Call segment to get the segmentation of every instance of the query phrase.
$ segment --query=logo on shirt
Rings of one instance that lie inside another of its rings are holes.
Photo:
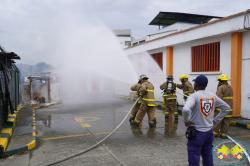
[[[209,116],[212,111],[213,113],[214,102],[214,98],[200,98],[200,111],[204,117],[205,117]]]

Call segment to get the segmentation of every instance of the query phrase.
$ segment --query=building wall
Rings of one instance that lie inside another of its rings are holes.
[[[173,73],[175,82],[179,82],[179,75],[184,74],[189,74],[190,76],[190,80],[194,79],[197,75],[201,74],[205,74],[208,76],[209,82],[208,86],[208,90],[213,92],[216,93],[217,85],[217,78],[221,73],[225,73],[229,75],[230,77],[231,71],[231,34],[223,34],[225,35],[217,36],[215,37],[202,39],[173,46],[174,50],[173,63]],[[192,72],[191,55],[191,47],[195,46],[209,43],[213,43],[214,42],[220,42],[220,71],[218,72],[208,72],[202,73],[204,72],[194,73]],[[163,71],[166,76],[166,70],[167,66],[166,59],[166,48],[160,48],[153,50],[149,51],[150,54],[159,52],[163,52]],[[178,95],[178,98],[181,103],[183,102],[182,97],[181,95]]]
[[[125,50],[128,55],[138,53],[163,47],[168,46],[175,45],[181,43],[185,43],[191,41],[197,40],[201,40],[205,38],[228,33],[235,32],[243,29],[244,15],[245,14],[241,13],[236,15],[229,18],[224,18],[219,21],[213,21],[209,23],[198,26],[195,28],[191,28],[188,30],[181,31],[174,34],[169,35],[165,37],[160,38],[156,40],[150,41],[140,45],[133,47],[129,48]]]
[[[173,72],[175,82],[179,82],[179,74],[190,74],[190,81],[194,78],[199,74],[206,74],[209,80],[208,89],[209,91],[216,92],[217,84],[217,77],[222,73],[226,73],[230,78],[231,72],[231,33],[225,34],[218,36],[207,38],[197,40],[189,42],[176,45],[173,46],[174,50],[174,54],[173,59],[174,57]],[[193,73],[191,67],[191,47],[195,46],[214,42],[220,42],[220,72],[207,72],[203,73],[201,72],[197,73]],[[245,118],[250,118],[250,88],[249,84],[250,80],[250,73],[249,75],[250,67],[250,32],[243,32],[242,68],[242,72],[241,105],[241,116]],[[166,61],[166,47],[164,48],[160,48],[148,51],[149,55],[150,54],[161,52],[163,53],[163,68],[162,72],[166,75],[167,62]],[[178,95],[179,104],[183,103],[182,95]],[[164,81],[164,79],[160,79]]]
[[[249,31],[243,33],[243,42],[242,59],[242,77],[241,100],[241,116],[250,119],[250,85],[249,87],[250,81],[250,72],[249,74],[250,68],[250,33]]]
[[[219,74],[224,73],[228,74],[230,76],[231,72],[230,68],[231,64],[231,43],[230,34],[226,34],[226,35],[209,38],[186,43],[179,45],[175,45],[174,48],[174,63],[173,67],[174,77],[175,81],[179,82],[179,75],[182,74],[189,74],[190,76],[190,81],[194,78],[199,74],[205,74],[207,75],[209,80],[208,89],[209,90],[213,92],[216,92],[217,84],[217,78]],[[220,71],[218,72],[206,72],[192,73],[191,64],[191,47],[193,46],[205,44],[214,42],[218,42],[219,41],[220,43]]]
[[[178,22],[176,23],[175,23],[164,28],[158,31],[157,33],[148,35],[147,37],[147,41],[159,38],[160,37],[162,37],[170,34],[179,31],[193,27],[198,25],[199,24],[186,23]]]
[[[159,73],[155,73],[157,72],[152,73],[149,73],[151,77],[151,80],[155,87],[155,94],[156,100],[161,101],[162,99],[162,92],[159,87],[160,87],[161,84],[166,81],[166,48],[160,48],[158,49],[153,50],[149,51],[148,50],[148,54],[152,54],[160,52],[162,52],[162,59],[163,63],[162,63],[163,65],[162,70],[157,70],[155,66],[156,65],[150,64],[152,68],[157,71],[162,71]]]
[[[131,45],[126,45],[126,42],[130,42],[131,44],[131,37],[118,37],[120,43],[122,47],[122,48],[126,48],[127,47]]]
[[[162,62],[163,66],[162,70],[165,75],[166,73],[166,48],[158,48],[160,49],[157,49],[153,50],[147,52],[150,54],[152,54],[162,52],[163,57],[162,58],[163,64]]]
[[[208,90],[209,90],[215,93],[217,86],[217,78],[220,73],[225,73],[231,76],[231,71],[237,71],[232,73],[236,80],[239,72],[233,68],[231,70],[231,66],[241,66],[241,64],[237,63],[231,63],[231,57],[236,58],[241,56],[241,42],[237,40],[240,39],[240,35],[236,35],[236,39],[235,36],[232,41],[236,41],[240,45],[232,45],[235,46],[231,48],[231,41],[232,33],[241,31],[244,29],[243,26],[245,12],[242,12],[229,17],[224,18],[218,21],[213,21],[207,24],[204,24],[195,28],[191,28],[191,29],[156,39],[137,46],[126,49],[125,50],[128,55],[139,53],[147,51],[150,53],[156,51],[162,50],[166,50],[165,46],[166,47],[173,47],[173,74],[176,82],[179,82],[178,75],[185,73],[190,75],[190,80],[196,77],[199,73],[192,73],[191,68],[191,47],[193,46],[216,42],[220,41],[220,71],[216,72],[202,73],[208,75],[209,81]],[[242,65],[241,98],[241,116],[246,118],[250,118],[250,88],[249,84],[250,80],[250,32],[243,32]],[[167,62],[166,61],[166,52],[163,52],[163,71],[166,75]],[[238,82],[234,80],[234,85]],[[231,54],[231,49],[234,51]],[[236,89],[241,87],[236,86]],[[236,95],[237,99],[239,97]]]

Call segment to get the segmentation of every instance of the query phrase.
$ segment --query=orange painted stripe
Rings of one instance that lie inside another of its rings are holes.
[[[241,112],[241,89],[242,63],[242,32],[235,32],[231,34],[231,82],[233,90],[233,115],[235,116],[239,116]]]
[[[167,64],[166,69],[166,75],[168,76],[169,75],[173,75],[173,47],[169,47],[165,48],[167,49],[166,64]]]

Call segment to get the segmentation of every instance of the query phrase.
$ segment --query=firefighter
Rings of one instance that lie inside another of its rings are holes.
[[[168,124],[169,126],[174,124],[174,123],[176,120],[176,124],[178,123],[178,119],[177,104],[176,88],[176,84],[173,81],[173,76],[169,75],[167,78],[167,81],[163,83],[160,87],[161,90],[163,90],[163,100],[164,104],[166,107],[166,109],[164,113],[165,115],[165,119],[166,125]],[[174,119],[175,116],[175,120]]]
[[[182,89],[183,91],[184,96],[184,100],[186,101],[188,96],[193,93],[194,93],[194,90],[192,85],[189,81],[188,79],[188,75],[182,74],[179,78],[181,82],[181,84],[176,84],[177,88]]]
[[[142,120],[147,112],[148,118],[149,127],[152,128],[156,127],[155,107],[156,106],[155,102],[154,93],[154,87],[152,83],[148,81],[149,78],[145,75],[140,75],[141,85],[138,91],[141,98],[141,104],[139,109],[137,113],[134,121],[134,125],[137,127],[141,127],[142,123]]]
[[[141,100],[139,100],[136,104],[131,112],[129,122],[130,120],[130,124],[133,125],[134,120],[137,113],[139,109],[141,104]],[[141,82],[140,77],[138,81],[138,82],[130,88],[132,90],[130,91],[135,91],[136,93],[136,97],[139,97],[139,89],[141,85]]]
[[[216,95],[224,101],[232,108],[233,105],[233,90],[231,86],[228,82],[228,76],[225,74],[221,74],[218,78],[218,83]],[[230,119],[232,118],[232,109],[231,109],[229,113],[230,114],[227,114],[223,120],[215,127],[215,131],[214,132],[215,136],[219,136],[223,138],[226,138],[226,133],[227,135],[230,123]],[[216,109],[216,113],[220,112],[220,109]]]

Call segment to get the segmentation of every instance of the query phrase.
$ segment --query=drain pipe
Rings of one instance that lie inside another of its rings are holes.
[[[50,166],[58,164],[64,162],[68,160],[76,157],[86,153],[96,148],[102,144],[113,134],[119,129],[128,117],[133,109],[140,98],[138,98],[134,103],[128,112],[119,124],[107,135],[102,139],[95,144],[77,153],[71,155],[67,157],[61,159],[52,163],[45,165],[46,166]]]

